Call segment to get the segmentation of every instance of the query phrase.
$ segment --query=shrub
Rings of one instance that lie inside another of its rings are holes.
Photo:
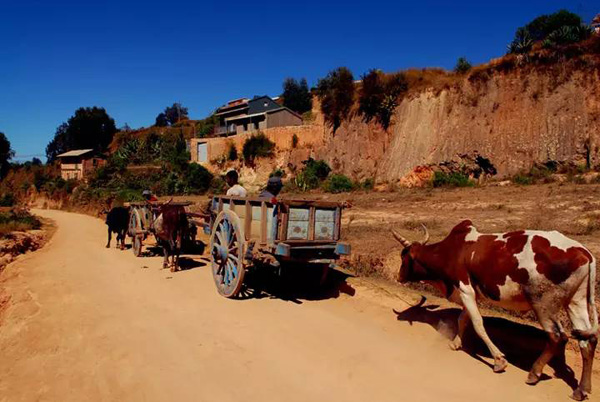
[[[227,154],[227,159],[230,161],[234,161],[238,159],[238,153],[235,144],[231,143],[229,143]]]
[[[294,179],[294,183],[297,188],[302,191],[318,188],[329,175],[331,171],[331,169],[325,161],[321,160],[315,160],[311,158],[303,162],[304,166],[302,170],[298,173]]]
[[[552,174],[555,170],[557,168],[550,164],[546,164],[548,165],[534,166],[527,172],[522,172],[514,176],[512,179],[513,182],[520,185],[529,185],[534,184],[538,182],[542,182],[547,183],[553,181]]]
[[[358,111],[366,122],[375,118],[385,130],[389,127],[393,113],[398,105],[400,95],[407,90],[408,86],[406,78],[403,73],[399,73],[387,75],[380,70],[372,70],[362,77],[362,85],[359,94],[359,106]]]
[[[23,210],[14,210],[14,209],[7,212],[0,212],[0,236],[5,236],[11,232],[18,231],[23,231],[39,229],[41,228],[41,222],[34,216]]]
[[[367,178],[359,184],[359,187],[365,190],[369,191],[374,189],[375,183],[374,179],[372,178]]]
[[[470,187],[476,184],[465,174],[456,172],[448,173],[437,171],[434,174],[432,181],[433,187]]]
[[[534,181],[532,177],[524,174],[518,174],[513,177],[512,181],[516,184],[521,185],[530,185],[534,183]]]
[[[292,139],[292,148],[297,148],[299,140],[297,134],[293,134]]]
[[[353,190],[354,186],[352,180],[346,176],[342,174],[333,174],[325,181],[324,186],[325,191],[332,193],[336,193],[349,192]]]
[[[261,132],[257,134],[252,136],[245,141],[243,147],[243,156],[246,161],[252,161],[256,158],[263,157],[269,157],[273,156],[275,144],[267,138],[265,134]]]
[[[472,67],[471,63],[465,58],[467,57],[459,57],[453,71],[459,74],[463,74],[469,71]]]
[[[11,193],[6,193],[1,195],[0,198],[0,206],[3,207],[11,207],[15,205],[16,201],[14,195]]]
[[[324,78],[318,81],[316,89],[316,93],[321,102],[321,110],[324,116],[326,123],[332,126],[334,133],[343,121],[349,117],[354,101],[354,93],[355,89],[353,76],[349,69],[344,66],[332,71]]]

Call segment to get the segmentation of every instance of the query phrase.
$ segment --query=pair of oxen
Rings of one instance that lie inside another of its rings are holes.
[[[183,240],[188,233],[190,227],[185,210],[182,205],[174,205],[167,203],[160,205],[153,205],[149,203],[149,207],[154,211],[153,232],[156,238],[158,244],[163,250],[164,259],[163,268],[169,267],[172,272],[179,270],[179,258]],[[117,247],[124,249],[126,236],[130,219],[129,214],[129,207],[117,206],[112,208],[107,214],[106,221],[108,228],[108,239],[106,248],[110,248],[112,233],[116,234]]]

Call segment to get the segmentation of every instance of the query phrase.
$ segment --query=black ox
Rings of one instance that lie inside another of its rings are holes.
[[[106,224],[108,227],[108,239],[107,243],[106,248],[109,248],[111,243],[112,233],[116,233],[117,247],[120,247],[122,251],[125,247],[125,237],[127,232],[129,219],[129,212],[128,208],[120,206],[121,207],[114,207],[107,213],[106,220]]]

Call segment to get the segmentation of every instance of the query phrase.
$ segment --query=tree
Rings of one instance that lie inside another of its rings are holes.
[[[454,71],[454,72],[459,74],[463,74],[469,71],[472,67],[471,63],[463,56],[464,57],[459,57],[455,66]]]
[[[321,110],[327,123],[332,126],[334,132],[339,128],[341,122],[349,117],[354,101],[354,93],[355,89],[353,76],[350,70],[345,67],[340,67],[330,72],[325,78],[319,80],[317,85],[316,92],[320,99],[321,103]]]
[[[155,120],[155,125],[161,127],[172,125],[182,120],[188,119],[188,108],[184,107],[179,103],[174,103],[171,107],[166,107],[164,111],[157,116]]]
[[[169,122],[165,114],[161,112],[156,118],[155,121],[155,125],[159,127],[165,127],[169,125]]]
[[[375,117],[385,130],[389,127],[393,113],[398,105],[400,95],[407,90],[408,86],[404,73],[386,74],[379,70],[374,69],[362,76],[362,83],[359,95],[359,105],[358,112],[367,123]]]
[[[285,78],[283,85],[283,105],[300,114],[310,111],[312,108],[312,97],[310,93],[306,79],[304,77],[299,81],[293,78]]]
[[[57,155],[64,152],[75,149],[92,149],[101,152],[106,151],[114,136],[117,130],[114,120],[107,114],[105,108],[93,107],[78,108],[74,114],[67,122],[60,125],[57,129],[53,139],[46,147],[46,155],[49,162],[55,161]]]
[[[0,132],[0,179],[4,178],[8,172],[10,165],[10,161],[15,154],[11,147],[10,142],[4,133]]]
[[[548,47],[570,43],[574,43],[588,38],[591,34],[591,29],[583,24],[581,17],[564,9],[551,14],[539,16],[523,27],[518,28],[516,32],[513,40],[508,47],[508,52],[513,53],[520,54],[529,52],[535,43],[543,42],[544,47]]]

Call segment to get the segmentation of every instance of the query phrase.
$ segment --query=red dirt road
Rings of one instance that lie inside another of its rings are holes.
[[[217,296],[208,267],[202,266],[173,274],[161,268],[161,257],[135,258],[131,252],[105,248],[105,225],[99,220],[87,216],[54,211],[37,211],[40,215],[54,220],[59,228],[45,249],[22,257],[4,271],[0,280],[0,300],[6,301],[0,315],[0,401],[342,401],[463,401],[475,398],[479,401],[566,401],[571,390],[562,380],[551,378],[535,387],[525,385],[526,372],[511,365],[506,373],[495,375],[488,366],[465,353],[450,351],[445,339],[428,325],[398,321],[392,309],[403,310],[409,306],[353,279],[349,283],[357,291],[353,297],[342,293],[335,298],[297,303],[270,298],[235,301]],[[596,393],[600,392],[600,381],[595,379]]]

